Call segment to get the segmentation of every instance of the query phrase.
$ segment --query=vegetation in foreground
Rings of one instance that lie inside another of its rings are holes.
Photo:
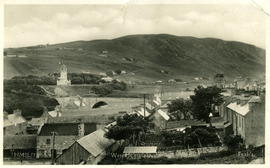
[[[99,164],[102,165],[109,165],[134,164],[246,164],[250,162],[252,158],[247,157],[239,156],[235,153],[230,152],[226,151],[227,152],[222,152],[217,154],[205,156],[202,156],[198,158],[188,158],[170,159],[165,157],[161,158],[151,159],[144,158],[140,159],[127,159],[121,158],[123,159],[117,159],[113,158],[109,155],[104,158]]]

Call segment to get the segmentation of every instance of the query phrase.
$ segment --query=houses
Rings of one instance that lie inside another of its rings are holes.
[[[83,164],[81,163],[88,164],[96,164],[105,157],[107,150],[116,142],[112,139],[108,139],[104,136],[106,132],[105,130],[101,129],[98,130],[77,140],[69,146],[69,148],[64,151],[61,155],[56,158],[56,164],[64,165],[79,164]]]
[[[221,117],[223,118],[224,122],[224,128],[227,132],[231,132],[235,135],[240,135],[243,139],[246,146],[252,145],[255,146],[260,146],[264,144],[264,140],[265,134],[264,136],[265,126],[265,99],[263,93],[261,96],[257,96],[253,95],[250,96],[236,95],[230,97],[226,97],[224,102],[219,106],[216,109]],[[224,133],[227,134],[229,133]]]
[[[110,77],[106,76],[107,77],[103,77],[100,79],[106,82],[112,82],[114,79]]]
[[[170,118],[167,114],[167,113],[160,109],[159,109],[154,113],[153,120],[154,125],[155,123],[156,128],[161,129],[159,130],[166,129],[167,125],[167,123]]]
[[[26,134],[27,121],[24,118],[21,114],[21,110],[17,110],[19,109],[15,110],[14,110],[13,114],[9,114],[5,112],[4,113],[4,135],[21,135]]]
[[[265,144],[265,140],[264,142],[265,136],[265,101],[263,96],[259,97],[260,96],[253,96],[247,101],[239,100],[239,99],[235,101],[230,103],[227,107],[226,113],[224,116],[228,119],[231,124],[232,122],[234,136],[235,135],[240,135],[243,139],[246,146],[252,145],[253,146],[260,146]]]
[[[36,136],[30,135],[7,135],[5,136],[4,137],[4,143],[3,148],[4,156],[5,158],[22,159],[34,159],[36,156]]]
[[[86,123],[78,122],[76,123],[46,123],[42,126],[38,132],[37,141],[37,158],[50,158],[51,156],[51,152],[53,145],[52,145],[54,142],[54,149],[56,150],[56,154],[59,155],[73,143],[78,139],[83,136],[88,134],[91,133],[96,130],[96,125],[93,123]],[[54,139],[52,136],[54,132],[56,134]]]

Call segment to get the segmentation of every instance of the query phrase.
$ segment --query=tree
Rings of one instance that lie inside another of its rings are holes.
[[[236,136],[232,135],[227,135],[229,136],[224,137],[224,144],[227,145],[230,150],[235,150],[239,149],[240,146],[243,142],[243,138],[242,140],[241,136],[237,135]]]
[[[110,128],[109,129],[105,136],[108,138],[118,140],[130,140],[133,144],[135,146],[140,138],[141,133],[143,133],[147,130],[149,125],[148,124],[147,120],[146,120],[142,117],[135,114],[129,115],[127,114],[122,117],[118,117],[117,120],[117,125]]]
[[[107,85],[103,85],[99,86],[93,86],[91,89],[94,93],[100,96],[105,96],[112,93],[113,89],[111,86]]]
[[[213,105],[219,105],[221,104],[223,100],[221,94],[219,94],[223,91],[221,89],[216,87],[216,86],[204,88],[202,86],[198,86],[194,91],[195,93],[196,94],[191,96],[192,104],[192,108],[193,114],[195,118],[208,122],[210,121],[209,116],[210,113],[213,112]]]
[[[178,99],[174,100],[169,104],[168,105],[168,112],[172,114],[172,115],[176,117],[177,120],[183,119],[181,117],[183,114],[185,120],[186,119],[190,119],[191,110],[192,106],[192,104],[191,100],[185,100],[181,98],[182,99]]]

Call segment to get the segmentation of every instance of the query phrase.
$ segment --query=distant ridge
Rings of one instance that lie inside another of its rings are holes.
[[[6,79],[16,75],[26,75],[30,74],[37,75],[42,75],[57,71],[60,57],[64,57],[66,63],[70,72],[88,72],[95,73],[119,70],[124,70],[128,73],[119,78],[127,79],[150,80],[179,78],[183,79],[188,78],[193,78],[198,76],[213,77],[214,74],[222,72],[228,77],[233,78],[237,76],[243,76],[256,77],[265,75],[265,50],[252,45],[240,42],[228,41],[212,38],[198,38],[187,36],[176,36],[165,34],[150,34],[146,35],[130,35],[110,40],[77,41],[58,44],[9,49],[5,49],[8,53],[23,54],[28,57],[22,58],[4,58],[4,75]]]

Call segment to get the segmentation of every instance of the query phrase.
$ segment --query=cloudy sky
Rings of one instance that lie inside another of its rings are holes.
[[[180,36],[211,37],[227,40],[241,41],[265,48],[265,27],[264,14],[253,5],[217,5],[202,4],[198,5],[179,4],[177,5],[5,5],[4,19],[4,41],[5,47],[16,47],[50,43],[49,44],[57,43],[80,40],[109,39],[132,34],[152,34],[165,33]]]

